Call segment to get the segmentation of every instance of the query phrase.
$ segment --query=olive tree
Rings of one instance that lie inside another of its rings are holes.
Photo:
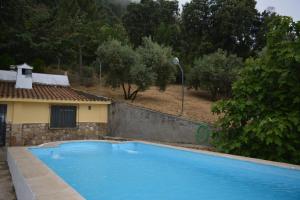
[[[166,88],[167,84],[173,80],[175,71],[173,66],[170,61],[171,59],[171,51],[169,48],[161,46],[154,42],[149,38],[143,38],[143,45],[139,47],[136,51],[127,45],[122,45],[118,40],[112,40],[105,43],[98,47],[97,54],[106,70],[107,74],[106,83],[114,88],[118,87],[122,87],[124,95],[124,99],[134,101],[138,93],[138,92],[147,90],[150,86],[155,85],[159,86],[163,90]]]
[[[124,95],[124,99],[129,100],[134,100],[138,92],[145,90],[151,85],[154,79],[154,74],[150,71],[142,64],[140,56],[128,45],[122,45],[120,41],[115,40],[111,40],[104,43],[97,49],[97,54],[100,58],[103,65],[106,69],[107,74],[106,83],[114,88],[122,87]],[[133,91],[132,85],[135,84],[136,86]]]
[[[194,61],[194,65],[187,77],[189,86],[196,89],[201,88],[207,90],[210,94],[214,101],[220,97],[225,97],[227,98],[231,96],[231,90],[232,82],[236,79],[238,72],[242,67],[243,63],[242,59],[237,57],[236,55],[228,54],[224,51],[219,49],[217,52],[208,55],[204,55],[204,56]]]
[[[154,73],[155,74],[154,85],[159,87],[160,90],[165,90],[168,84],[175,80],[175,76],[176,70],[175,66],[172,63],[172,52],[171,48],[160,45],[157,43],[152,41],[152,39],[144,36],[142,44],[137,50],[137,51],[141,57],[142,62],[148,70]]]

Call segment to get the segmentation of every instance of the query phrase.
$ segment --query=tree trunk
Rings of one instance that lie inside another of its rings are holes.
[[[135,98],[136,100],[137,94],[139,92],[136,92],[132,98],[131,101],[134,102]]]
[[[102,65],[100,61],[99,66],[99,84],[101,87],[101,83],[102,71]]]
[[[128,99],[128,95],[127,95],[124,83],[122,85],[124,95],[124,99],[127,100]]]
[[[121,84],[123,91],[125,101],[126,100],[132,100],[132,103],[136,98],[137,94],[140,90],[141,89],[137,89],[131,93],[131,84],[127,84],[128,88],[125,87],[125,83],[123,83]]]
[[[131,84],[128,84],[128,90],[127,95],[130,99],[131,93]]]
[[[79,71],[80,75],[82,71],[82,47],[83,46],[79,45]]]
[[[57,56],[57,66],[58,70],[60,70],[60,66],[61,60],[59,56]]]
[[[139,89],[136,90],[130,95],[128,99],[130,99],[132,102],[136,99],[137,95],[138,91],[139,93]]]

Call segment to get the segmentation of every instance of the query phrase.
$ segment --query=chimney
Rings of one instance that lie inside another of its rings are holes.
[[[32,89],[32,70],[33,68],[25,63],[22,65],[18,65],[17,68],[17,74],[16,83],[15,87],[17,88],[28,89]]]

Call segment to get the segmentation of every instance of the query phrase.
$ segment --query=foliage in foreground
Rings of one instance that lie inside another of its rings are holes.
[[[242,67],[243,63],[242,59],[237,57],[236,55],[228,54],[222,50],[218,50],[217,52],[207,55],[202,56],[204,57],[198,59],[194,61],[194,66],[191,70],[188,76],[188,84],[192,87],[196,89],[201,88],[207,90],[210,94],[213,100],[223,97],[227,97],[227,98],[231,96],[231,89],[233,81],[236,79],[238,72]]]
[[[107,73],[106,83],[114,88],[122,86],[124,95],[124,99],[133,101],[139,92],[147,89],[153,85],[159,86],[161,90],[165,89],[168,83],[172,82],[175,72],[174,67],[170,62],[172,56],[171,53],[171,49],[161,46],[154,42],[149,38],[143,38],[143,45],[138,48],[137,51],[133,50],[129,45],[122,45],[119,41],[115,40],[106,42],[99,47],[97,53]]]
[[[289,17],[278,17],[273,23],[268,36],[266,51],[262,53],[261,58],[248,60],[239,80],[234,84],[233,91],[233,98],[229,100],[224,100],[217,103],[213,108],[213,112],[219,114],[223,114],[218,123],[219,127],[218,131],[214,133],[214,143],[219,150],[224,152],[279,161],[295,163],[300,165],[300,62],[300,22],[294,23]]]

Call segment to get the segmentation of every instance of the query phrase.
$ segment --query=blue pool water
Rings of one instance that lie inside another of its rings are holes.
[[[281,199],[288,200],[300,200],[300,171],[242,161],[221,157],[162,147],[135,142],[129,142],[117,144],[113,144],[104,142],[73,142],[60,145],[54,148],[30,148],[30,151],[35,155],[54,171],[85,198],[89,200],[210,200],[277,200]]]

